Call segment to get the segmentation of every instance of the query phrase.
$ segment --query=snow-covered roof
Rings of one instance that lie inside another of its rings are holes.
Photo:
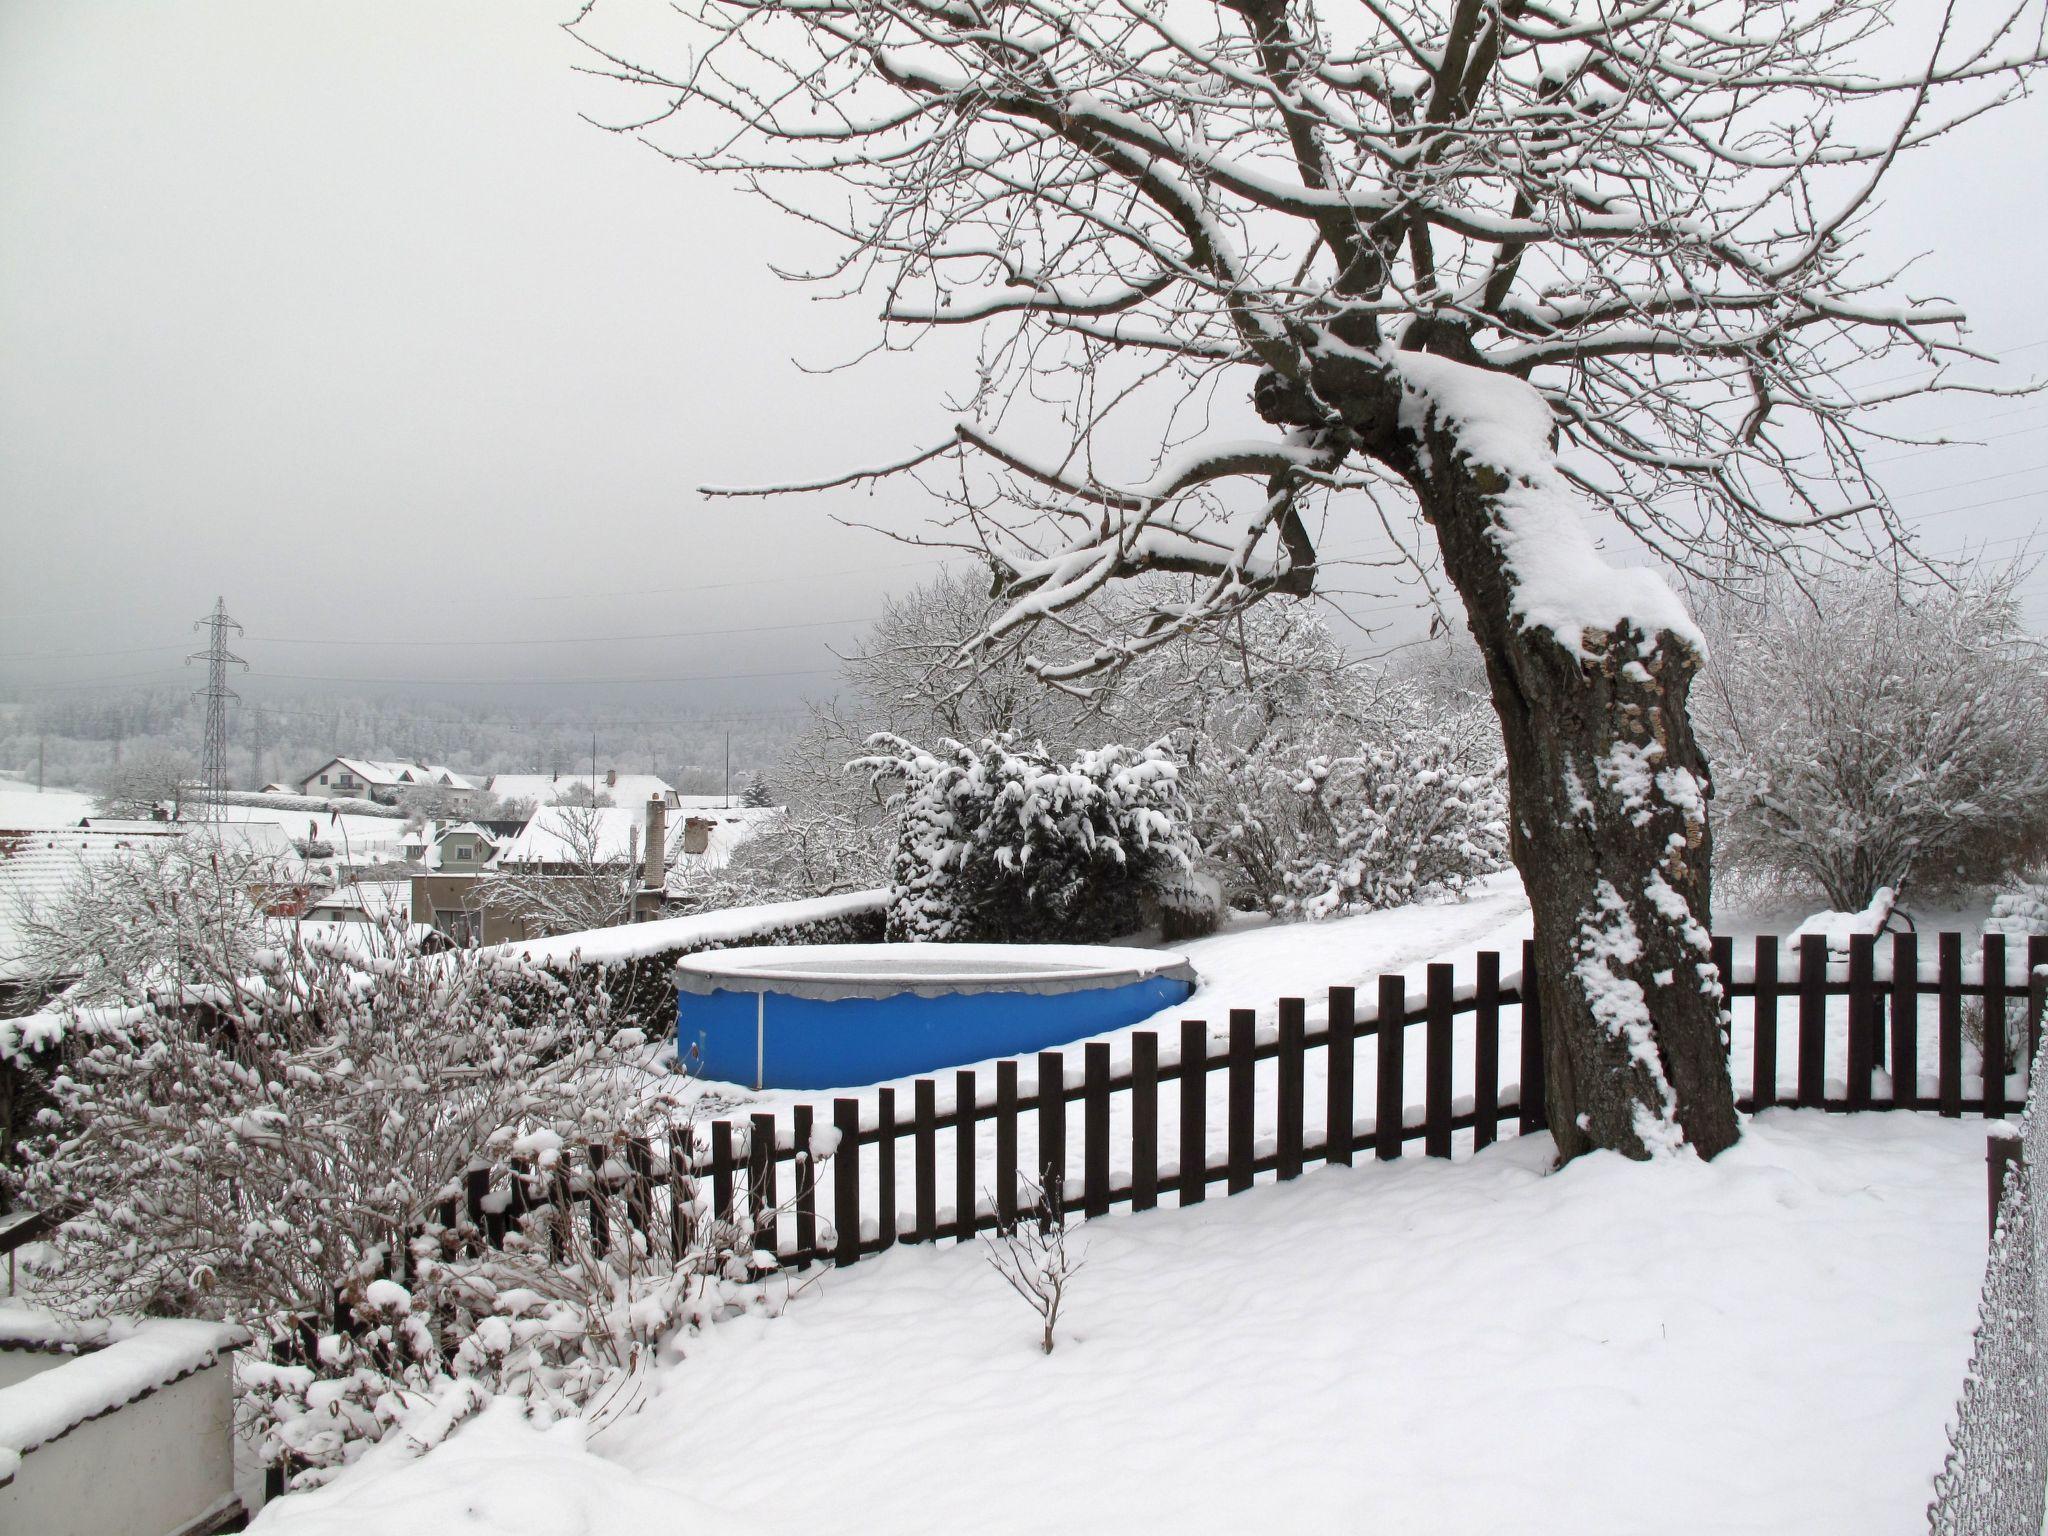
[[[593,778],[590,774],[494,774],[488,782],[489,793],[501,799],[531,800],[537,807],[557,803],[563,794],[574,794],[595,786],[596,792],[611,799],[615,807],[641,809],[653,797],[675,806],[679,798],[672,786],[654,774],[612,773],[609,783],[604,773]]]
[[[331,760],[328,766],[339,766],[347,769],[366,784],[380,786],[397,787],[425,782],[426,769],[422,765],[402,760],[375,760],[346,757],[338,757]]]
[[[769,823],[786,814],[780,807],[734,807],[729,809],[685,811],[678,818],[685,824],[692,820],[710,823],[705,851],[699,854],[686,853],[686,838],[671,838],[666,890],[670,894],[683,894],[692,876],[704,871],[723,868],[739,846]]]
[[[465,821],[448,827],[437,834],[435,838],[436,843],[452,836],[464,834],[472,835],[492,844],[497,842],[496,836],[486,828],[474,822]]]
[[[323,894],[308,904],[305,920],[317,922],[321,920],[316,914],[327,911],[360,912],[369,919],[380,922],[390,919],[409,919],[411,914],[411,884],[409,880],[362,881],[344,885]]]
[[[645,807],[588,807],[545,805],[536,810],[519,834],[499,848],[498,867],[638,861],[641,856],[645,827]],[[669,848],[679,847],[683,828],[678,824],[666,828]]]
[[[60,902],[73,886],[110,867],[134,856],[135,838],[85,830],[0,834],[0,978],[24,975],[22,923],[29,911]]]

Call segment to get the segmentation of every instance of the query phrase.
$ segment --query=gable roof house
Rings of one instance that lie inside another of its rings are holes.
[[[366,798],[394,804],[399,793],[412,788],[437,788],[447,790],[460,805],[476,795],[478,783],[442,765],[428,765],[406,760],[378,760],[336,756],[303,779],[300,793],[331,798]]]

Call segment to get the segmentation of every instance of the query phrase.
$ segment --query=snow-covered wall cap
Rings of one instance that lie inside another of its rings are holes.
[[[503,953],[542,964],[561,963],[577,957],[583,964],[609,964],[653,956],[666,951],[739,941],[787,928],[838,920],[883,911],[891,898],[889,890],[879,889],[796,901],[727,909],[505,945]]]
[[[246,1331],[233,1325],[195,1320],[160,1319],[74,1323],[23,1307],[0,1307],[0,1340],[28,1347],[81,1349],[77,1356],[0,1391],[0,1483],[13,1475],[23,1455],[88,1420],[122,1406],[206,1366],[249,1340]]]
[[[674,977],[679,991],[699,996],[718,992],[763,992],[814,1000],[993,993],[1048,995],[1123,986],[1162,976],[1195,984],[1198,976],[1184,956],[1175,952],[1108,946],[907,943],[743,947],[689,956],[677,964]]]
[[[1526,629],[1546,629],[1583,661],[1587,633],[1609,634],[1629,623],[1651,637],[1668,630],[1704,657],[1706,640],[1672,587],[1653,569],[1611,567],[1600,554],[1580,516],[1581,502],[1558,471],[1552,443],[1554,416],[1540,392],[1520,378],[1426,353],[1395,351],[1386,354],[1403,385],[1400,425],[1418,437],[1433,418],[1471,461],[1501,470],[1510,483],[1495,499],[1498,521],[1492,534],[1510,573],[1511,611]]]

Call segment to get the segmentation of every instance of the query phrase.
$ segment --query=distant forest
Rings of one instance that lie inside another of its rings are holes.
[[[301,778],[335,755],[423,760],[470,772],[590,773],[594,735],[598,769],[656,773],[686,792],[717,793],[724,783],[728,734],[734,785],[771,769],[782,749],[810,718],[802,705],[753,711],[699,710],[652,704],[640,712],[612,704],[592,708],[464,706],[441,700],[308,694],[243,701],[230,716],[230,770],[237,789]],[[33,783],[39,767],[47,784],[95,788],[125,754],[161,750],[199,761],[205,717],[205,703],[185,688],[160,688],[91,697],[0,703],[0,769],[16,770]]]

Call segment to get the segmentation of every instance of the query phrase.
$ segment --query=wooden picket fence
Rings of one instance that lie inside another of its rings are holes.
[[[641,1139],[587,1148],[588,1169],[557,1168],[547,1185],[476,1169],[461,1201],[480,1239],[497,1246],[522,1213],[548,1204],[553,1222],[587,1219],[601,1247],[620,1223],[682,1243],[690,1224],[669,1214],[703,1206],[754,1224],[756,1247],[795,1267],[856,1261],[902,1242],[965,1241],[1029,1215],[1034,1186],[1081,1216],[1203,1202],[1215,1186],[1239,1194],[1266,1176],[1289,1181],[1311,1164],[1396,1159],[1416,1140],[1427,1157],[1449,1158],[1462,1135],[1469,1149],[1544,1128],[1542,1022],[1521,981],[1534,972],[1533,946],[1524,944],[1520,972],[1504,976],[1501,955],[1481,952],[1468,985],[1446,964],[1429,965],[1419,1000],[1400,976],[1380,976],[1369,1013],[1352,987],[1329,988],[1324,1019],[1310,1022],[1305,998],[1280,998],[1275,1025],[1262,1028],[1254,1010],[1231,1010],[1220,1051],[1205,1020],[1183,1020],[1176,1036],[1141,1030],[1128,1037],[1128,1061],[1119,1062],[1105,1041],[1057,1051],[868,1093],[673,1129],[665,1146]],[[1741,1108],[1786,1104],[1840,1111],[1909,1108],[2000,1118],[2019,1109],[2025,1093],[2009,1099],[2003,1028],[1982,1029],[1981,1072],[1965,1079],[1965,999],[1979,999],[1988,1019],[2024,1003],[2031,1061],[2048,1003],[2048,935],[2025,939],[2023,975],[2012,977],[2007,939],[1986,935],[1972,975],[1959,933],[1942,933],[1929,967],[1916,935],[1859,939],[1832,961],[1823,939],[1803,937],[1787,967],[1782,940],[1762,936],[1740,966],[1732,942],[1717,939],[1714,952],[1731,999],[1749,1004],[1748,1060],[1734,1063]],[[1847,999],[1845,1072],[1829,1077],[1829,1002]],[[1162,1087],[1200,1084],[1172,1095],[1176,1146],[1198,1155],[1162,1156]],[[1370,1118],[1359,1118],[1357,1061],[1368,1048],[1375,1072]],[[1405,1098],[1409,1052],[1420,1049],[1424,1090],[1419,1107]],[[1780,1041],[1788,1033],[1796,1054],[1795,1084],[1781,1092]],[[1503,1079],[1503,1022],[1517,1023],[1511,1079]],[[1079,1129],[1080,1174],[1069,1170],[1069,1132]],[[1212,1114],[1210,1081],[1220,1074],[1222,1114]],[[1320,1067],[1321,1094],[1307,1092],[1311,1063]],[[1269,1062],[1267,1103],[1258,1094],[1261,1069]],[[1932,1045],[1931,1078],[1922,1075],[1923,1046]],[[450,1201],[441,1224],[454,1227],[460,1214]],[[1470,1093],[1453,1096],[1458,1076],[1469,1076]]]

